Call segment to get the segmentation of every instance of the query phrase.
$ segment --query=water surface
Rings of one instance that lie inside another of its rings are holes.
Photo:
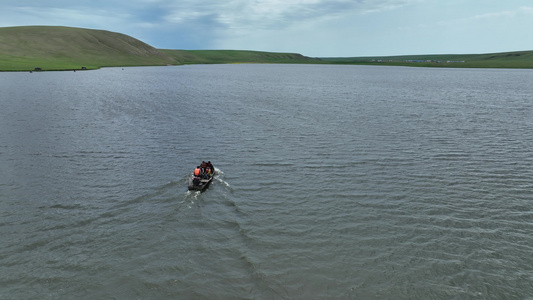
[[[525,299],[533,294],[533,214],[531,209],[533,164],[533,74],[532,70],[435,69],[390,67],[290,65],[213,65],[205,66],[114,68],[82,72],[0,73],[0,299],[159,299],[163,298],[254,299]],[[205,193],[191,193],[186,190],[187,176],[201,160],[211,160],[217,169],[216,179]]]

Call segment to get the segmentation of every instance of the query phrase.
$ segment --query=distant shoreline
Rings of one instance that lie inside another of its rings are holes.
[[[449,63],[441,63],[441,64],[426,62],[412,62],[414,63],[400,62],[313,62],[292,63],[274,62],[221,62],[219,63],[214,62],[210,63],[192,63],[169,65],[127,65],[105,66],[82,69],[74,69],[70,68],[64,69],[54,68],[37,70],[19,69],[21,70],[14,69],[6,70],[0,69],[0,72],[4,73],[8,73],[12,72],[17,73],[33,73],[56,72],[74,72],[94,71],[106,68],[119,68],[142,67],[168,67],[175,66],[198,65],[204,65],[208,64],[212,65],[233,64],[298,64],[303,65],[307,64],[312,65],[343,65],[347,66],[351,65],[356,66],[377,66],[401,67],[424,68],[442,68],[465,69],[533,69],[533,66],[518,66],[514,64],[507,65],[503,64],[496,64],[492,65],[488,64],[470,63],[466,62],[461,65]]]

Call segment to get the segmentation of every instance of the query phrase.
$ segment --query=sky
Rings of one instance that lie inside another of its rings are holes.
[[[312,57],[345,57],[429,54],[470,54],[533,50],[533,1],[528,0],[297,0],[0,0],[0,27],[40,25],[66,26],[105,30],[127,34],[160,49],[208,50],[215,49],[249,50],[298,53]]]

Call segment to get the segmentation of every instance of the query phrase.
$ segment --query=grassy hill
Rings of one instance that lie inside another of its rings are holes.
[[[201,64],[224,63],[316,63],[321,61],[319,59],[307,57],[300,54],[292,53],[280,53],[256,51],[234,50],[177,50],[161,49],[162,52],[172,57],[183,64]]]
[[[178,64],[174,59],[149,45],[127,35],[106,31],[66,27],[40,26],[25,26],[23,27],[12,27],[0,28],[0,70],[33,70],[38,67],[47,70],[81,69],[83,67],[90,69],[108,66],[133,66]]]
[[[418,55],[396,56],[374,57],[329,58],[321,58],[321,60],[327,63],[338,64],[361,64],[384,65],[409,66],[434,67],[448,67],[471,68],[533,68],[533,51],[518,51],[516,52],[493,53],[485,54],[467,54],[461,55],[457,54],[449,55]]]
[[[157,49],[134,38],[123,34],[106,31],[67,27],[47,26],[24,26],[22,27],[10,27],[0,28],[0,71],[16,71],[33,70],[37,68],[44,70],[68,70],[85,68],[92,69],[101,67],[124,66],[148,66],[186,64],[240,63],[304,63],[318,60],[291,53],[274,53],[254,51],[220,50],[163,50]]]

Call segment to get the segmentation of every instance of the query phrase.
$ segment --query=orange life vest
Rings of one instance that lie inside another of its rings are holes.
[[[200,174],[200,169],[198,168],[197,167],[194,171],[194,175],[197,176],[201,175]]]

